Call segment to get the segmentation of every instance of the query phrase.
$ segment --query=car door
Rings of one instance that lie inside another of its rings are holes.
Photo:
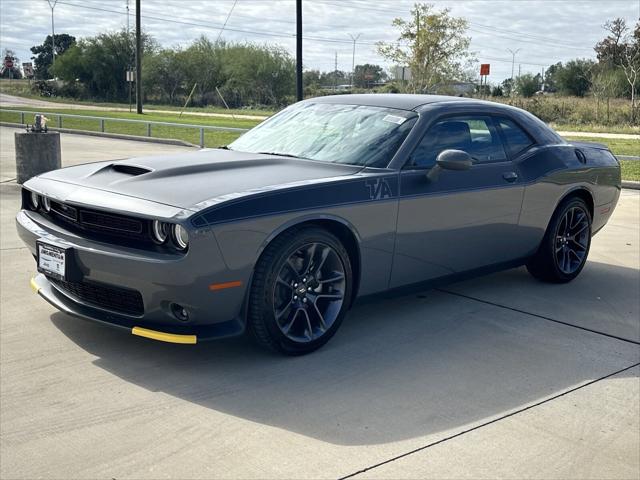
[[[484,114],[465,114],[441,118],[431,125],[400,173],[400,194],[395,252],[390,284],[391,288],[509,261],[518,257],[518,224],[524,189],[517,167],[508,157],[497,124],[491,116]],[[463,150],[472,156],[474,163],[469,169],[462,171],[441,169],[436,163],[437,154],[449,149]]]

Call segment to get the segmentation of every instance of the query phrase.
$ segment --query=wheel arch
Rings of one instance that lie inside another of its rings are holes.
[[[559,206],[565,201],[569,198],[573,198],[575,197],[584,200],[587,205],[592,221],[593,221],[595,209],[595,203],[594,199],[593,194],[590,190],[583,186],[576,186],[565,193],[559,200],[556,205],[554,209],[554,214]]]
[[[257,264],[268,245],[281,235],[293,229],[315,226],[327,230],[338,238],[344,246],[348,253],[351,264],[353,276],[353,282],[351,300],[351,304],[357,296],[360,284],[361,268],[361,253],[360,249],[361,239],[355,226],[345,219],[339,216],[323,214],[324,215],[312,215],[300,217],[287,222],[276,229],[267,237],[261,245],[257,254],[255,264]]]

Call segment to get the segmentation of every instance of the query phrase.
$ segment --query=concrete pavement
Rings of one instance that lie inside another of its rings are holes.
[[[377,301],[354,308],[331,343],[312,355],[294,359],[267,354],[241,339],[187,346],[156,343],[61,314],[31,292],[28,282],[36,266],[17,238],[12,221],[19,204],[19,188],[11,181],[0,184],[1,203],[0,268],[0,478],[337,478],[351,475],[380,478],[638,478],[640,474],[640,419],[638,334],[640,327],[640,194],[625,190],[610,224],[594,238],[589,262],[580,278],[566,286],[549,286],[533,281],[522,268],[416,295]],[[154,145],[63,135],[64,164],[128,155],[133,147],[151,149]],[[11,152],[2,127],[2,172],[9,177]]]

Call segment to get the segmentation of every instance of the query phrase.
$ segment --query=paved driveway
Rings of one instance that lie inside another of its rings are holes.
[[[19,188],[11,181],[1,184],[0,478],[334,478],[352,475],[380,478],[638,478],[640,474],[640,346],[640,194],[625,190],[610,224],[594,238],[590,260],[581,276],[570,285],[552,286],[537,283],[522,268],[410,296],[382,299],[355,307],[332,342],[313,355],[293,359],[267,354],[241,339],[187,346],[156,343],[63,315],[33,294],[28,285],[35,262],[16,237],[12,219],[18,208]],[[63,136],[63,160],[69,164],[89,158],[119,158],[132,147],[125,141]],[[2,172],[9,172],[12,153],[2,128]],[[152,153],[178,147],[137,143]]]

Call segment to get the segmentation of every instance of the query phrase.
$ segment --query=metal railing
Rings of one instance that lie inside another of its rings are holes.
[[[139,120],[108,117],[89,116],[74,114],[46,113],[45,115],[50,120],[55,119],[55,127],[59,128],[63,128],[63,118],[71,118],[85,120],[94,120],[98,122],[99,131],[104,133],[106,132],[105,125],[106,122],[112,123],[121,122],[119,123],[141,124],[146,126],[146,137],[152,137],[152,126],[174,127],[188,129],[194,129],[199,131],[199,143],[200,147],[204,147],[205,135],[205,131],[221,131],[242,133],[249,130],[244,128],[200,125],[166,122]],[[20,124],[25,125],[25,115],[34,115],[39,112],[33,111],[27,111],[2,108],[0,113],[14,113],[19,114]]]

